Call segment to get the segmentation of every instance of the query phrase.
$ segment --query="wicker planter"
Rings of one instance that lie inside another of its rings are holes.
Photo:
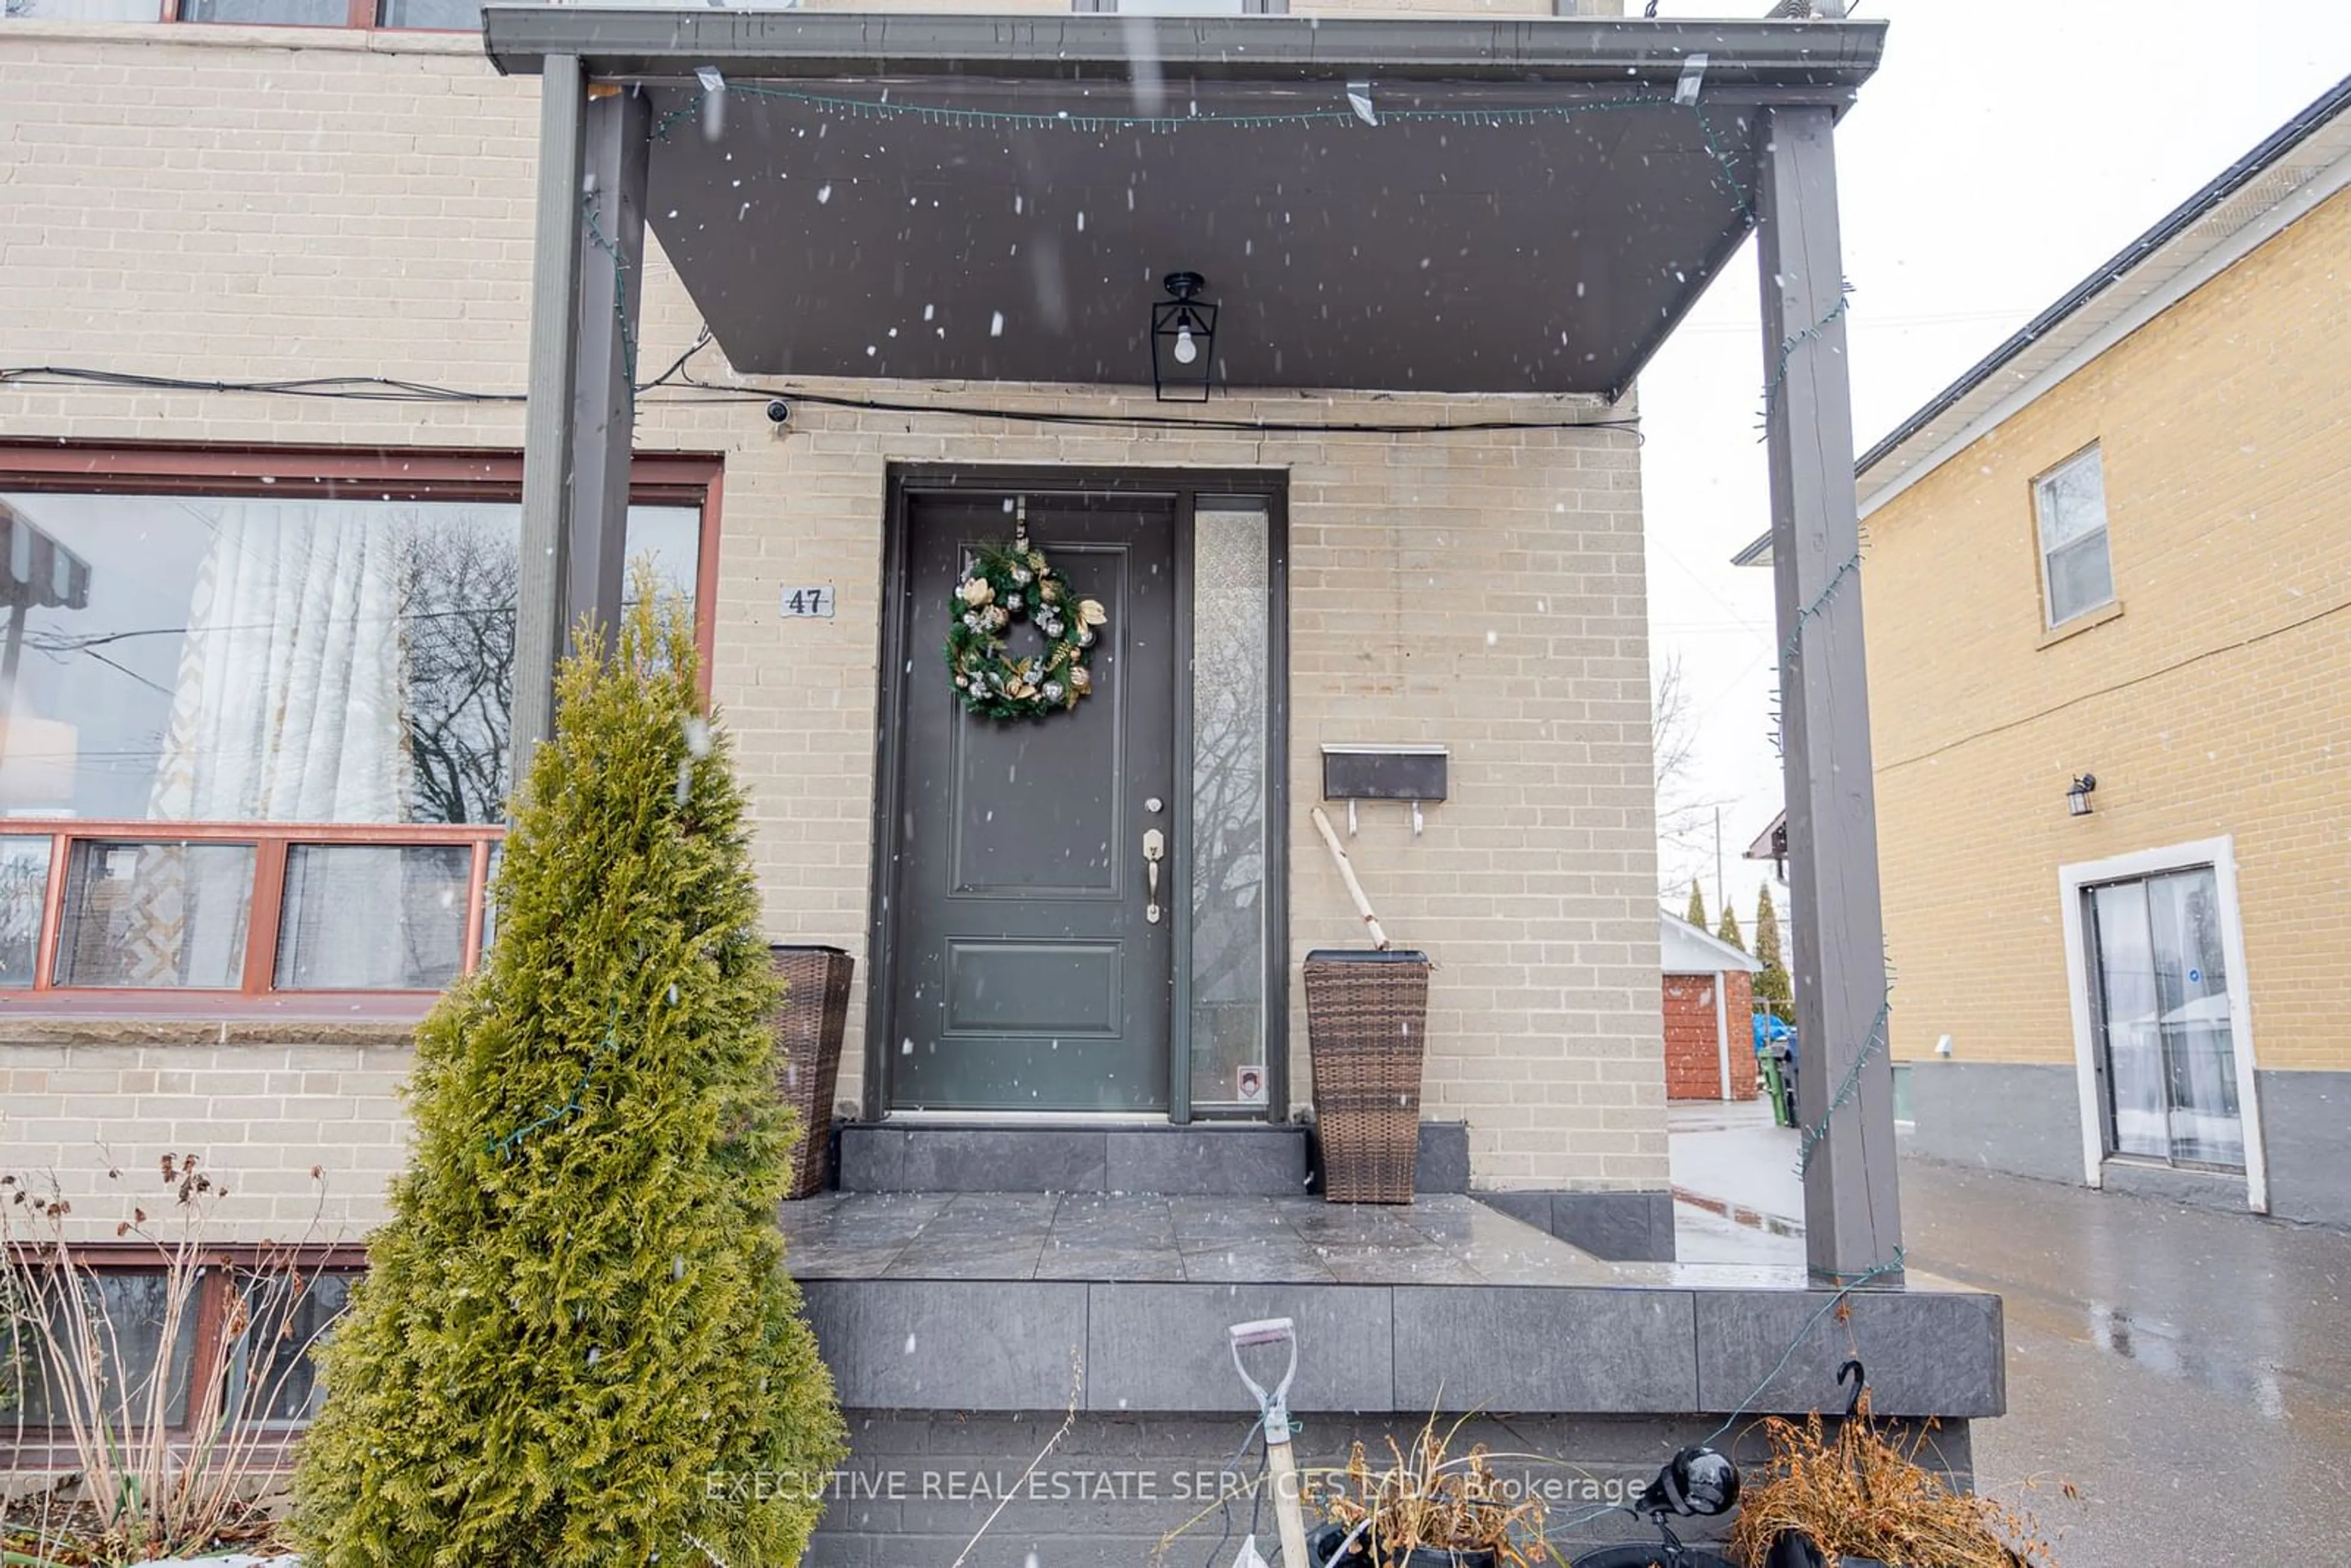
[[[778,1091],[799,1119],[800,1135],[793,1153],[793,1176],[788,1197],[802,1199],[828,1186],[832,1112],[853,970],[853,957],[834,947],[775,946],[769,948],[776,973],[787,983],[787,996],[774,1020],[778,1050]]]
[[[1407,1204],[1413,1201],[1430,963],[1421,952],[1317,951],[1305,958],[1304,977],[1316,1119],[1326,1199],[1332,1202]]]

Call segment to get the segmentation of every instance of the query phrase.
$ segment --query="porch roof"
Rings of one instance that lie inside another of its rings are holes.
[[[731,363],[746,374],[1148,384],[1150,311],[1166,272],[1196,270],[1222,310],[1214,344],[1221,384],[1241,390],[1339,388],[1619,396],[1755,224],[1757,107],[1848,104],[1882,50],[1884,23],[859,15],[493,5],[485,10],[486,49],[500,71],[537,73],[549,57],[577,57],[593,79],[643,84],[653,110],[646,218]],[[716,111],[697,70],[724,80]],[[1350,96],[1367,85],[1369,124]]]

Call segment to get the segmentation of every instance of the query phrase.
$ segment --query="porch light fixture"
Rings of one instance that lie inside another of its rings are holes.
[[[1206,281],[1197,272],[1177,271],[1165,275],[1162,285],[1172,298],[1154,304],[1152,315],[1152,350],[1155,397],[1161,402],[1208,402],[1215,373],[1213,353],[1217,305],[1198,298]]]
[[[2078,817],[2091,814],[2092,807],[2089,797],[2096,787],[2095,775],[2085,773],[2074,779],[2067,791],[2068,814]]]

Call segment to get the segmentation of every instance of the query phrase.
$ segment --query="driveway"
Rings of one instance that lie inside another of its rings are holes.
[[[1915,1269],[1996,1291],[2005,1299],[2010,1414],[1973,1428],[1978,1482],[1983,1490],[2025,1504],[2058,1531],[2063,1568],[2186,1568],[2261,1563],[2332,1564],[2351,1561],[2351,1235],[1907,1159],[1901,1171],[1907,1254]],[[1795,1133],[1772,1127],[1761,1106],[1674,1106],[1672,1164],[1681,1256],[1695,1262],[1801,1260],[1801,1187],[1793,1175]]]

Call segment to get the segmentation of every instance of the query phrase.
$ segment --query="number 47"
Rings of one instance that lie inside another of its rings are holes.
[[[805,618],[810,617],[831,618],[834,613],[834,590],[830,586],[788,588],[782,593],[781,612],[786,618]]]

